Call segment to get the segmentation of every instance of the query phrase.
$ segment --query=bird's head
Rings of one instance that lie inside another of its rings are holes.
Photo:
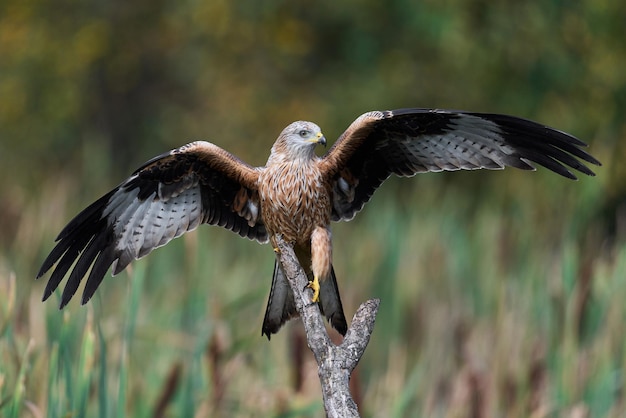
[[[320,127],[314,123],[305,121],[298,121],[290,124],[281,132],[272,149],[272,154],[280,154],[290,159],[303,158],[313,158],[316,145],[320,144],[326,147],[326,139],[322,133]]]

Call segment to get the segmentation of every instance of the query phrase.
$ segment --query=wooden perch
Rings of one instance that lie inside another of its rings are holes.
[[[296,308],[302,319],[305,329],[308,346],[312,351],[318,366],[318,374],[321,384],[325,411],[328,417],[359,417],[358,409],[350,394],[349,387],[350,375],[363,355],[372,333],[379,304],[379,299],[368,300],[359,307],[355,315],[342,343],[338,346],[332,343],[327,333],[318,305],[311,302],[312,291],[306,287],[308,280],[292,249],[280,236],[276,240],[279,250],[277,255],[294,295]]]

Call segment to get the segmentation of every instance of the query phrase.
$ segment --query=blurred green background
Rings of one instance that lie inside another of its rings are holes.
[[[259,333],[272,274],[273,251],[216,228],[204,226],[134,264],[118,277],[104,281],[93,300],[83,308],[76,299],[63,311],[57,310],[57,297],[42,305],[43,281],[33,280],[57,233],[77,212],[116,185],[145,160],[197,138],[212,141],[253,164],[263,165],[276,135],[292,120],[307,119],[320,124],[331,143],[356,116],[368,110],[408,107],[451,108],[518,115],[570,132],[590,144],[590,152],[603,162],[595,177],[572,182],[544,170],[429,174],[388,181],[353,222],[334,225],[335,265],[347,317],[367,298],[382,298],[381,308],[372,340],[353,378],[353,392],[363,416],[495,417],[626,416],[624,393],[626,362],[626,246],[624,242],[626,195],[626,85],[625,2],[603,0],[518,2],[497,0],[283,2],[205,1],[1,0],[0,5],[0,416],[323,416],[321,396],[314,363],[295,320],[268,343]]]

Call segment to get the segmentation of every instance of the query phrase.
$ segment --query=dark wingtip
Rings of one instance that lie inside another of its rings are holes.
[[[585,142],[568,133],[530,120],[512,116],[497,114],[469,113],[497,124],[508,142],[518,150],[518,155],[524,159],[532,161],[562,176],[574,180],[578,179],[569,169],[573,169],[588,176],[592,176],[596,174],[583,163],[587,163],[601,167],[601,163],[584,149],[589,146]]]
[[[585,153],[584,157],[580,157],[584,160],[589,163],[600,167],[601,165],[602,167],[602,163],[590,154],[586,152]],[[588,147],[588,144],[584,143],[584,147]]]

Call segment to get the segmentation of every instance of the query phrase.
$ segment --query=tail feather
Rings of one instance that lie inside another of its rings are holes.
[[[298,315],[296,310],[293,293],[277,259],[275,262],[271,288],[265,315],[262,328],[262,335],[266,335],[269,341],[272,334],[277,333],[281,326],[290,319]]]
[[[345,318],[342,304],[334,270],[334,269],[331,265],[331,274],[329,278],[320,282],[320,308],[321,312],[327,319],[334,329],[335,329],[343,336],[345,336],[347,329],[347,323]]]
[[[269,341],[272,334],[277,333],[284,323],[294,317],[298,316],[295,305],[293,293],[278,261],[276,259],[274,269],[271,289],[262,328],[262,335],[266,335]],[[347,331],[347,323],[344,314],[334,271],[331,266],[331,276],[325,280],[320,280],[320,301],[319,305],[322,313],[336,330],[344,336]]]

